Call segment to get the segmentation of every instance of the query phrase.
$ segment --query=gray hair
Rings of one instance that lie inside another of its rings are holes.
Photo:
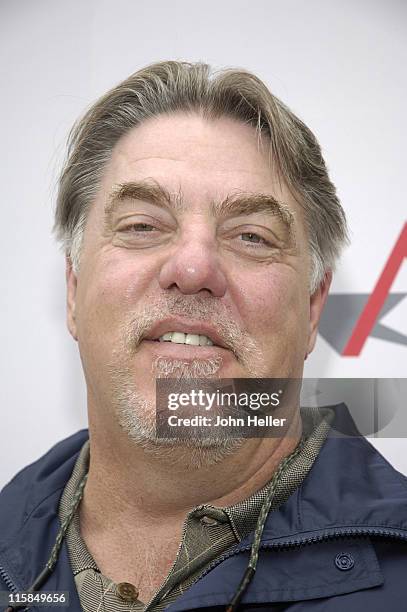
[[[214,73],[207,64],[169,61],[151,65],[135,73],[100,98],[74,126],[69,136],[67,160],[61,174],[55,214],[54,232],[72,262],[74,271],[79,271],[81,246],[89,209],[95,197],[106,165],[118,140],[129,131],[150,117],[182,111],[199,113],[208,118],[228,116],[253,126],[259,135],[267,135],[270,145],[270,163],[303,208],[311,256],[311,266],[309,282],[310,292],[315,291],[328,269],[333,269],[343,247],[348,241],[345,215],[328,174],[319,144],[310,129],[273,95],[259,78],[247,71],[229,68]]]

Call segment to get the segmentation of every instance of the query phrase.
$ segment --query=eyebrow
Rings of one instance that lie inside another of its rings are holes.
[[[167,207],[179,210],[183,209],[180,192],[174,197],[162,186],[158,183],[154,181],[134,181],[116,185],[109,195],[105,208],[105,221],[109,222],[115,210],[123,203],[129,200],[140,200],[149,202],[163,207]]]
[[[262,212],[279,218],[291,235],[294,224],[294,215],[286,204],[277,200],[273,195],[264,193],[242,192],[238,192],[227,196],[223,201],[211,203],[211,209],[216,217],[229,217]],[[181,213],[188,207],[183,200],[181,191],[172,194],[156,181],[149,180],[147,181],[133,181],[117,185],[112,191],[105,207],[105,223],[109,222],[116,208],[126,201],[131,200],[139,200],[146,201],[164,208],[169,208]]]
[[[293,228],[294,222],[294,215],[286,204],[277,200],[273,195],[264,193],[238,192],[228,196],[224,201],[212,203],[212,209],[215,215],[220,216],[234,216],[257,213],[265,213],[273,216],[277,216],[290,232]]]

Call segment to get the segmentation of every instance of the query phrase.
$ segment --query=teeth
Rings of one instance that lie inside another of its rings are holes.
[[[191,334],[187,334],[180,332],[167,332],[159,338],[159,341],[162,342],[168,341],[179,344],[184,344],[196,346],[212,346],[213,344],[212,340],[205,335]]]
[[[190,345],[199,346],[200,342],[200,336],[197,334],[187,334],[185,338],[185,344]]]
[[[199,338],[199,342],[200,346],[209,346],[213,345],[213,343],[210,338],[206,337],[208,336],[200,335]]]
[[[185,343],[186,334],[185,334],[181,332],[173,332],[171,340],[172,343],[183,344]]]

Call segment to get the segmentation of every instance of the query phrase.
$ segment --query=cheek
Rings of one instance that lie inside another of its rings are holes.
[[[307,332],[308,310],[307,312],[308,296],[307,290],[299,275],[293,270],[282,269],[271,269],[265,274],[251,275],[250,279],[241,280],[243,302],[245,306],[245,312],[241,314],[246,321],[254,321],[252,331],[260,341],[264,343],[265,349],[270,350],[279,340],[284,344],[290,339],[294,340],[301,344],[303,339]]]
[[[77,306],[79,331],[83,339],[88,339],[103,345],[103,339],[116,338],[120,327],[129,318],[129,313],[136,308],[148,289],[151,278],[151,271],[141,262],[135,265],[134,257],[116,255],[110,254],[105,257],[99,257],[84,269],[82,269],[78,278]]]

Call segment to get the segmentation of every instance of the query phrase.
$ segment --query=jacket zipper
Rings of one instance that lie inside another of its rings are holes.
[[[13,592],[17,592],[17,588],[14,584],[10,577],[2,567],[0,565],[0,576],[4,581],[8,588],[9,589]]]
[[[20,591],[14,583],[3,567],[0,566],[0,578],[2,578],[6,585],[9,590],[13,593]],[[29,609],[26,607],[21,611],[23,612]],[[32,608],[33,611],[37,608]]]
[[[397,532],[380,529],[369,529],[348,528],[329,534],[305,538],[295,539],[288,540],[284,542],[270,543],[264,543],[260,545],[259,550],[270,549],[283,549],[315,543],[336,538],[364,536],[375,536],[395,538],[407,541],[407,533]],[[199,577],[197,581],[201,579],[211,571],[215,567],[228,558],[241,553],[246,552],[251,550],[252,544],[240,548],[236,548],[231,550],[212,562]]]

